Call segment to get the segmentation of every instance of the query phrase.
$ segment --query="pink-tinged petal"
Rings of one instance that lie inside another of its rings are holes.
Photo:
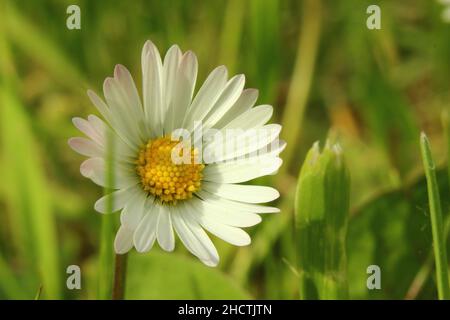
[[[100,158],[89,158],[82,163],[80,167],[80,171],[83,176],[90,179],[95,183],[99,185],[104,187],[108,186],[108,177],[105,163],[104,159]],[[138,180],[132,169],[126,168],[125,166],[115,163],[113,166],[113,173],[112,182],[113,182],[111,187],[115,189],[120,189],[129,187],[137,184]]]
[[[89,157],[99,157],[103,156],[103,149],[97,144],[91,140],[90,140],[86,138],[77,137],[73,137],[75,138],[70,138],[68,141],[69,146],[75,151],[82,155]]]

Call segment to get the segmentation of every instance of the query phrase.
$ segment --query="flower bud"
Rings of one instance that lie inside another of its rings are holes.
[[[347,291],[345,241],[348,222],[350,179],[341,147],[337,144],[326,143],[325,149],[321,152],[317,141],[309,151],[300,172],[297,187],[295,205],[295,218],[298,264],[300,276],[300,295],[302,299],[341,299],[347,297]]]

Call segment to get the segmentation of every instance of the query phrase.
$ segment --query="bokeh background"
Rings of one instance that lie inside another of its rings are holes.
[[[159,299],[170,298],[231,298],[298,299],[298,275],[295,266],[295,243],[293,234],[294,196],[297,176],[306,153],[314,141],[324,142],[329,134],[337,136],[343,148],[351,175],[351,214],[347,241],[348,275],[350,299],[435,299],[436,291],[427,200],[419,147],[419,134],[422,129],[429,135],[435,157],[440,165],[438,175],[445,217],[449,210],[448,178],[445,166],[448,144],[442,123],[442,112],[450,108],[450,25],[442,20],[444,5],[431,0],[385,1],[372,0],[324,1],[315,0],[143,1],[22,1],[0,0],[0,299],[33,299],[41,288],[40,298],[73,299],[97,299],[99,278],[105,275],[99,263],[101,223],[104,218],[93,210],[93,203],[104,191],[80,175],[79,166],[83,159],[67,146],[67,138],[78,135],[70,118],[96,113],[86,94],[88,87],[100,93],[104,78],[112,74],[115,63],[121,63],[128,68],[141,88],[140,53],[145,40],[151,39],[163,54],[175,42],[184,50],[192,49],[198,55],[200,83],[216,65],[225,64],[232,73],[245,73],[247,86],[260,89],[258,103],[274,105],[273,121],[283,124],[283,137],[288,143],[280,173],[257,181],[277,187],[282,195],[275,204],[281,208],[281,214],[266,215],[262,223],[250,230],[254,242],[249,247],[237,248],[213,238],[222,259],[219,268],[212,269],[204,266],[178,243],[174,254],[163,253],[157,246],[147,255],[130,254],[127,297]],[[380,265],[382,272],[382,290],[366,289],[366,267],[372,264]],[[82,290],[67,290],[66,267],[79,264],[82,274]],[[381,6],[382,30],[368,30],[366,9],[371,3]],[[81,30],[68,30],[66,8],[73,3],[81,7]]]

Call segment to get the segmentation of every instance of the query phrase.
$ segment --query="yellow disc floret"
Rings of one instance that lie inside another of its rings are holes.
[[[173,141],[168,137],[163,137],[152,140],[149,140],[147,144],[140,150],[137,161],[137,172],[144,190],[153,195],[164,203],[175,203],[179,200],[183,200],[191,198],[194,192],[198,191],[201,187],[202,171],[205,165],[193,162],[196,155],[196,149],[190,148],[190,161],[185,161],[178,163],[172,159],[172,151],[179,143],[179,141]],[[179,156],[182,157],[183,150],[179,150]]]

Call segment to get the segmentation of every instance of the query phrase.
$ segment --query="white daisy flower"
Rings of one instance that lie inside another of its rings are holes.
[[[138,252],[148,252],[156,241],[164,251],[173,251],[175,246],[174,230],[186,248],[208,266],[216,266],[219,261],[219,254],[206,231],[236,246],[250,245],[251,238],[242,228],[258,224],[262,220],[259,214],[279,212],[277,208],[259,205],[279,198],[279,192],[271,187],[239,184],[264,175],[274,174],[282,164],[278,154],[285,148],[285,143],[277,139],[282,126],[275,124],[266,125],[272,114],[272,107],[267,105],[254,107],[258,93],[255,89],[244,89],[245,75],[237,75],[228,80],[227,69],[222,65],[212,71],[193,98],[198,66],[195,54],[189,50],[183,54],[177,45],[170,47],[163,61],[154,43],[147,41],[142,51],[143,104],[128,69],[121,65],[115,67],[114,76],[105,79],[103,89],[106,102],[92,91],[88,90],[88,95],[104,119],[90,114],[87,119],[74,118],[73,123],[88,138],[78,137],[69,139],[69,145],[77,152],[90,158],[81,164],[81,174],[101,186],[106,186],[107,145],[113,145],[113,192],[99,199],[95,204],[96,212],[105,213],[108,201],[113,197],[113,212],[121,210],[121,225],[117,233],[114,244],[116,253],[123,254],[135,247]],[[190,160],[197,160],[204,151],[212,152],[214,161],[189,161],[180,163],[173,160],[174,155],[185,155],[186,149],[173,153],[183,139],[173,139],[173,130],[185,127],[196,142],[200,142],[202,147],[189,147]],[[249,139],[245,146],[223,149],[224,133],[233,130],[239,130],[235,137],[239,142]],[[207,129],[215,129],[221,139],[206,139]],[[203,135],[195,137],[199,123],[203,124]],[[255,136],[255,132],[270,132],[266,134]]]

